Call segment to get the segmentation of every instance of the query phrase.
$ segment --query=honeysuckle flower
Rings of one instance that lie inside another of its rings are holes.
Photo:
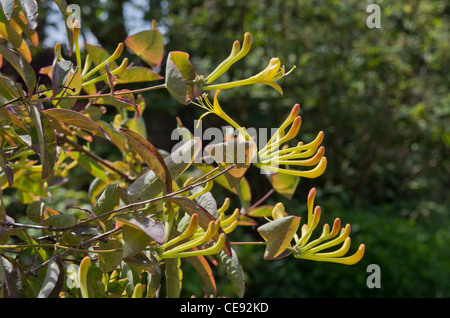
[[[239,209],[235,209],[231,216],[224,215],[230,204],[230,199],[226,198],[222,206],[217,211],[218,216],[216,220],[210,222],[206,230],[199,226],[199,216],[196,212],[189,218],[189,223],[182,233],[166,242],[159,247],[161,252],[159,255],[161,259],[189,257],[203,255],[212,255],[218,253],[224,247],[226,235],[232,232],[237,226],[239,215]],[[194,198],[198,194],[202,194],[211,189],[209,182],[206,187],[189,198]],[[223,231],[220,235],[218,240],[212,245],[211,242],[214,236],[218,233],[219,229]]]
[[[295,67],[295,66],[288,72],[286,74],[284,64],[282,67],[279,58],[272,58],[267,66],[264,70],[257,74],[249,78],[241,80],[226,83],[210,85],[203,86],[202,89],[206,90],[227,89],[235,87],[255,84],[259,84],[259,83],[268,85],[274,88],[283,96],[283,92],[280,86],[275,82],[291,73]]]
[[[300,108],[299,104],[294,105],[290,114],[263,148],[259,152],[253,139],[244,128],[239,125],[224,112],[218,101],[218,95],[221,90],[217,90],[215,94],[213,103],[210,102],[206,93],[192,103],[207,111],[201,115],[198,122],[205,116],[209,114],[215,114],[223,119],[239,131],[242,138],[253,143],[256,156],[252,158],[252,163],[259,168],[273,172],[277,172],[297,176],[309,178],[315,178],[321,175],[325,171],[327,164],[327,160],[324,156],[325,150],[324,146],[319,148],[325,134],[321,131],[313,141],[307,144],[300,142],[294,147],[290,147],[279,149],[280,146],[296,137],[299,131],[301,124],[301,117],[298,115]],[[292,169],[291,166],[304,166],[306,167],[315,166],[312,170],[300,170]],[[287,134],[285,134],[285,130],[290,124],[291,126]],[[280,168],[280,166],[285,166],[290,168]]]
[[[218,66],[216,68],[213,72],[204,79],[204,84],[210,84],[224,73],[235,63],[239,60],[243,58],[249,51],[251,47],[251,37],[250,33],[246,32],[244,36],[243,44],[241,49],[239,41],[235,41],[232,48],[231,52],[227,59],[226,59]]]
[[[235,87],[262,83],[275,88],[282,96],[283,92],[281,88],[278,84],[274,83],[283,77],[288,75],[296,67],[294,66],[287,74],[285,71],[285,67],[281,65],[279,58],[273,57],[270,61],[267,67],[259,73],[249,78],[220,84],[211,84],[224,73],[235,63],[246,55],[249,51],[251,47],[251,35],[247,32],[244,36],[244,41],[241,49],[239,40],[234,42],[230,55],[209,75],[205,78],[202,76],[198,76],[194,82],[204,90],[210,90],[227,89]]]
[[[325,134],[321,130],[315,139],[311,142],[307,144],[300,142],[294,147],[287,146],[280,150],[280,146],[296,137],[301,127],[301,118],[298,114],[301,107],[297,104],[293,106],[290,114],[263,148],[258,152],[256,166],[260,168],[273,172],[279,172],[302,177],[313,178],[320,176],[325,170],[327,163],[326,157],[324,157],[325,149],[323,146],[319,148]],[[305,171],[296,170],[290,168],[292,166],[316,166],[315,168]],[[289,131],[285,134],[285,130],[291,124]],[[287,166],[288,168],[280,168],[280,166]]]
[[[365,250],[365,245],[361,244],[356,252],[352,256],[342,257],[349,251],[351,240],[349,236],[350,232],[350,223],[341,229],[341,222],[339,218],[335,219],[331,232],[328,224],[324,225],[320,237],[311,241],[309,241],[320,220],[321,210],[319,206],[314,207],[314,200],[316,192],[314,187],[309,193],[307,202],[308,212],[308,222],[301,227],[301,237],[294,236],[295,244],[292,249],[294,257],[308,260],[330,262],[351,265],[355,264],[360,261],[364,254]],[[331,252],[320,252],[340,244],[342,243],[341,247],[335,251]]]

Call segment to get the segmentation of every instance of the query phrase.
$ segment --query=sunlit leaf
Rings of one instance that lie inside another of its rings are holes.
[[[194,84],[190,83],[195,80],[195,71],[192,66],[189,60],[189,54],[182,52],[170,52],[167,59],[166,70],[166,82],[165,80],[166,87],[172,96],[179,102],[183,104],[188,104],[192,101],[194,92]]]
[[[300,224],[300,217],[294,216],[288,216],[267,223],[261,226],[257,229],[259,233],[267,243],[265,252],[264,259],[273,259],[281,255],[290,244],[293,238],[297,231]]]
[[[150,169],[157,175],[160,180],[164,182],[166,188],[166,192],[168,193],[172,192],[172,181],[170,173],[161,155],[157,149],[148,141],[138,134],[131,130],[127,129],[121,129],[120,131],[127,139],[132,148],[138,153]]]
[[[72,125],[104,138],[109,139],[108,135],[105,132],[97,123],[88,117],[84,115],[79,112],[73,110],[58,108],[49,108],[51,109],[44,110],[43,113],[50,118],[54,120],[60,121],[67,125]]]
[[[36,84],[36,77],[35,73],[33,69],[27,61],[20,55],[6,47],[0,44],[0,54],[11,64],[21,77],[24,81],[27,87],[28,92],[30,96],[33,92],[35,88]]]
[[[217,296],[217,289],[214,277],[211,268],[209,264],[204,256],[197,256],[195,257],[187,257],[186,260],[189,261],[199,274],[203,282],[210,290],[213,294],[215,296]]]
[[[299,183],[301,177],[282,173],[275,173],[268,176],[270,182],[274,190],[288,199],[291,199],[295,192]]]
[[[143,82],[147,82],[161,80],[164,78],[162,76],[150,69],[145,67],[139,66],[133,66],[126,69],[115,78],[114,81],[117,84],[125,84]]]
[[[145,30],[127,37],[125,41],[126,46],[134,53],[138,56],[145,62],[152,67],[157,67],[160,65],[164,55],[164,43],[162,34],[157,30]]]
[[[181,265],[181,260],[178,258],[174,258],[170,259],[165,259],[165,266],[166,288],[166,294],[167,298],[178,298],[180,297],[182,282],[182,271],[180,267]]]

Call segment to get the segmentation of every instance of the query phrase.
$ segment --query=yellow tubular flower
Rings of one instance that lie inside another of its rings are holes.
[[[301,141],[294,147],[287,147],[279,150],[280,146],[296,137],[300,129],[301,123],[301,118],[298,114],[301,107],[297,104],[293,106],[289,115],[264,147],[258,153],[256,165],[259,168],[274,172],[278,172],[292,175],[310,178],[315,178],[319,176],[325,171],[327,164],[326,156],[324,158],[325,148],[319,146],[323,139],[323,131],[319,132],[315,140],[305,145]],[[304,166],[308,167],[313,166],[317,167],[306,171],[295,170],[290,168],[280,168],[280,166]],[[291,126],[287,134],[283,132],[287,129],[290,124]]]
[[[365,245],[361,244],[356,252],[352,256],[342,257],[349,251],[351,241],[350,236],[350,225],[348,224],[342,229],[340,229],[341,225],[340,219],[335,219],[331,232],[328,224],[324,225],[322,233],[320,237],[308,243],[309,240],[320,219],[320,207],[316,206],[314,209],[314,199],[316,191],[313,187],[308,196],[307,206],[308,208],[308,223],[302,226],[300,238],[296,237],[295,239],[296,243],[292,250],[296,258],[316,261],[320,261],[338,263],[348,265],[353,265],[360,261],[364,254],[365,250]],[[335,246],[342,243],[342,246],[338,249],[331,252],[319,252],[321,251]],[[340,232],[338,237],[335,236]]]
[[[285,67],[281,65],[279,58],[272,58],[267,66],[264,70],[257,74],[247,79],[241,80],[220,84],[211,85],[203,86],[202,89],[206,90],[227,89],[235,87],[255,84],[259,84],[259,83],[268,85],[274,88],[283,96],[283,91],[279,85],[274,82],[290,74],[295,68],[295,65],[287,74],[285,71]]]

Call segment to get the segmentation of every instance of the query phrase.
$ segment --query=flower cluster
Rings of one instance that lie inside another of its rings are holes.
[[[321,210],[319,206],[314,207],[314,200],[316,192],[315,188],[310,190],[307,203],[308,209],[308,223],[303,225],[301,229],[301,237],[295,236],[294,238],[296,243],[293,249],[294,253],[294,257],[302,259],[318,261],[331,262],[352,265],[360,261],[364,254],[365,249],[365,245],[361,244],[356,252],[352,256],[342,257],[349,251],[351,240],[349,236],[350,232],[350,224],[341,229],[341,223],[339,218],[335,219],[331,232],[328,224],[324,225],[321,235],[317,239],[310,241],[312,235],[320,220]],[[343,243],[339,249],[331,252],[321,252],[323,251]]]
[[[244,37],[245,38],[241,49],[239,41],[235,41],[230,54],[228,58],[223,61],[213,72],[204,79],[198,80],[197,82],[203,90],[210,90],[227,89],[242,86],[257,84],[265,84],[270,86],[277,90],[282,96],[283,92],[281,87],[277,84],[275,82],[291,73],[295,66],[287,73],[285,71],[285,67],[281,65],[279,58],[272,58],[266,68],[259,73],[249,78],[220,84],[211,84],[224,73],[235,63],[246,55],[250,51],[251,45],[251,35],[247,32]]]

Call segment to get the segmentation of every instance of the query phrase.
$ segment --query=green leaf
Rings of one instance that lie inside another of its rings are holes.
[[[28,62],[24,60],[24,57],[20,55],[6,47],[0,44],[0,54],[11,64],[21,77],[24,81],[27,87],[28,93],[30,97],[35,88],[36,84],[36,77],[35,73],[33,69]]]
[[[213,158],[218,165],[220,170],[225,170],[233,164],[236,166],[224,174],[231,188],[236,187],[240,180],[247,170],[250,164],[253,155],[254,143],[252,142],[240,140],[231,140],[226,142],[217,144],[208,145],[205,149]]]
[[[157,30],[145,30],[127,37],[125,40],[125,45],[134,53],[138,56],[145,62],[152,67],[159,67],[163,58],[164,54],[164,43],[162,34]]]
[[[199,138],[194,138],[184,144],[164,159],[166,165],[170,174],[172,181],[176,180],[192,163],[199,152],[201,148],[201,142]],[[131,200],[135,202],[154,198],[164,190],[164,184],[151,169],[140,176],[132,183],[128,189],[128,193]]]
[[[195,197],[195,201],[212,215],[217,219],[219,216],[217,210],[217,203],[214,197],[211,193],[212,192],[207,192],[196,198]],[[191,192],[194,194],[202,190],[204,188],[200,187],[195,187]]]
[[[148,68],[140,66],[130,67],[125,69],[122,73],[120,73],[114,81],[117,84],[125,84],[143,82],[147,82],[165,79],[161,75]]]
[[[36,29],[38,22],[37,24],[38,14],[38,6],[36,1],[34,0],[17,0],[23,12],[24,12],[28,22],[29,28],[32,30]]]
[[[194,92],[194,84],[189,83],[195,80],[195,71],[191,64],[189,60],[189,54],[182,52],[170,52],[167,59],[166,70],[166,83],[165,81],[166,87],[171,95],[179,102],[183,104],[188,104],[192,101]]]
[[[0,97],[6,98],[8,100],[16,98],[21,97],[22,94],[19,93],[14,83],[10,78],[2,76],[0,76]]]
[[[14,172],[10,165],[10,164],[3,152],[0,152],[0,164],[1,172],[4,173],[8,181],[9,186],[12,186],[14,181]]]
[[[237,294],[240,298],[244,297],[245,291],[245,281],[244,272],[240,262],[235,251],[231,248],[231,256],[227,254],[222,251],[219,252],[219,262],[224,265],[227,274]]]
[[[0,0],[0,4],[7,20],[9,21],[11,18],[14,8],[14,0]]]
[[[56,136],[50,121],[45,114],[38,110],[36,106],[33,105],[29,108],[31,117],[34,123],[37,133],[38,142],[39,148],[39,153],[42,166],[42,179],[45,179],[50,176],[52,172],[57,159],[56,144]]]
[[[50,108],[42,112],[51,119],[62,122],[67,125],[71,125],[87,131],[94,134],[109,140],[109,137],[103,129],[94,121],[88,117],[76,111],[67,109],[57,108]]]
[[[48,218],[44,221],[44,225],[47,226],[52,226],[53,228],[57,228],[71,226],[76,224],[77,222],[74,216],[73,216],[69,214],[60,214],[58,215],[53,215]]]
[[[41,223],[44,210],[46,204],[42,201],[35,201],[31,203],[30,203],[27,208],[26,210],[26,214],[28,218],[29,219],[33,222],[37,223]]]
[[[1,287],[0,295],[5,298],[25,298],[30,297],[31,294],[30,287],[24,272],[20,264],[15,260],[7,255],[1,254],[0,257],[0,289]]]
[[[92,211],[96,216],[97,216],[103,213],[114,210],[115,208],[119,206],[120,199],[119,194],[119,189],[118,191],[119,185],[117,184],[111,184],[113,185],[108,185],[104,190],[98,199],[96,204]]]
[[[5,120],[12,123],[21,128],[27,131],[27,129],[23,124],[21,119],[8,109],[6,108],[8,107],[2,107],[4,108],[0,108],[0,120]]]
[[[155,268],[159,263],[154,259],[152,260],[147,257],[144,252],[142,252],[130,257],[126,257],[128,258],[123,259],[128,265],[138,271],[138,272],[142,270],[148,272],[153,275],[157,273],[156,272]]]
[[[162,222],[146,217],[139,217],[128,220],[117,217],[116,221],[118,225],[123,227],[122,231],[124,243],[123,254],[124,257],[129,257],[135,255],[143,250],[152,240],[160,244],[164,243],[165,239],[165,227]]]
[[[61,264],[53,257],[48,265],[46,273],[43,284],[38,294],[37,298],[56,298],[58,295],[63,285],[64,275],[64,270]]]
[[[211,268],[209,264],[204,256],[198,256],[194,257],[189,257],[185,260],[189,261],[199,274],[201,278],[204,283],[210,290],[213,294],[215,296],[217,296],[217,289],[214,277]],[[221,253],[223,253],[222,250]]]
[[[300,181],[300,177],[287,174],[279,173],[275,173],[268,176],[270,182],[272,186],[275,191],[288,199],[291,199],[295,192]]]
[[[210,222],[217,219],[212,215],[204,208],[194,201],[186,197],[180,196],[174,196],[167,199],[180,207],[183,211],[187,212],[191,217],[195,212],[199,217],[199,225],[206,231]],[[230,243],[227,236],[223,249],[228,255],[231,255],[231,250]],[[217,234],[212,238],[216,243],[219,238],[220,234],[224,233],[221,227]]]
[[[22,36],[17,32],[15,28],[14,28],[8,23],[4,23],[0,22],[0,36],[10,42],[13,47],[24,57],[27,62],[30,62],[32,59],[31,53],[29,48],[26,42]]]
[[[72,68],[72,62],[70,61],[57,61],[57,57],[56,55],[55,60],[55,61],[52,67],[52,89],[53,97],[57,95],[61,90],[65,83]]]
[[[123,251],[120,250],[118,251],[99,253],[99,267],[101,272],[105,273],[110,272],[116,268],[122,261],[123,257]],[[117,239],[110,239],[106,242],[100,242],[99,247],[100,250],[121,249],[122,245],[121,241]]]
[[[274,259],[282,254],[289,245],[297,231],[300,224],[300,217],[294,216],[288,216],[267,223],[261,226],[257,229],[259,233],[267,243],[265,252],[264,259]]]
[[[257,207],[250,210],[248,214],[248,216],[255,217],[271,217],[272,215],[272,211],[274,207],[275,206],[269,205],[264,205]]]
[[[166,289],[166,294],[167,298],[178,298],[180,297],[182,282],[182,271],[180,267],[181,265],[181,260],[178,258],[174,258],[170,259],[166,259],[165,262]]]
[[[128,129],[120,129],[120,131],[127,139],[132,148],[138,153],[147,165],[158,177],[165,185],[166,189],[166,193],[172,192],[172,181],[170,173],[161,155],[157,149],[149,142],[141,136],[133,131]]]

